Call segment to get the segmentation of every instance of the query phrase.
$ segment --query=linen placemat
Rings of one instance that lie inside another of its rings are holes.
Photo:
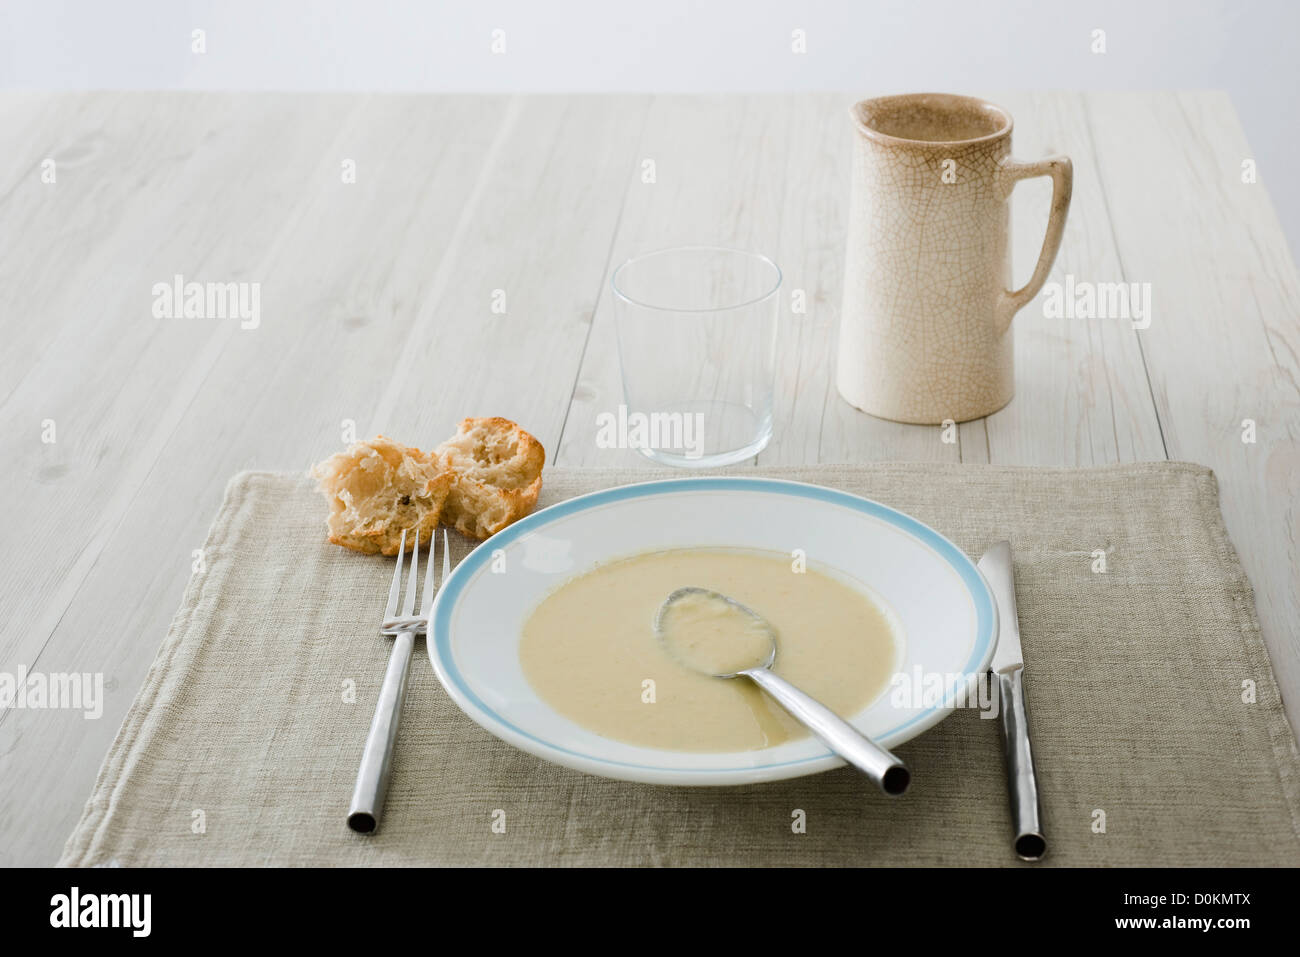
[[[206,571],[196,577],[112,746],[61,865],[1013,865],[999,723],[964,709],[898,750],[913,771],[913,787],[903,799],[888,799],[848,768],[789,781],[734,788],[680,788],[616,782],[549,765],[498,740],[466,718],[442,690],[418,641],[384,819],[378,834],[362,837],[346,828],[345,815],[390,645],[376,633],[393,562],[360,556],[324,543],[324,501],[302,476],[260,472],[235,476],[205,546]],[[1300,783],[1296,747],[1259,631],[1252,594],[1219,514],[1215,476],[1200,465],[1157,463],[1078,470],[920,464],[816,467],[742,472],[813,482],[864,495],[916,515],[975,556],[1001,537],[1013,541],[1031,723],[1050,849],[1045,865],[1300,865]],[[551,470],[546,473],[542,505],[603,487],[654,478],[654,472]]]

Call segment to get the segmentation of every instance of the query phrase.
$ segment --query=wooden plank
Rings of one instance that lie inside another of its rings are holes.
[[[6,338],[0,353],[0,414],[9,409],[10,397],[23,384],[43,388],[41,360],[81,345],[98,333],[105,339],[94,342],[101,358],[111,346],[101,313],[113,279],[120,288],[136,276],[116,271],[139,263],[115,261],[113,237],[143,253],[171,237],[158,235],[157,207],[192,200],[197,182],[177,176],[182,169],[211,182],[220,171],[178,158],[197,146],[220,110],[219,98],[158,97],[147,123],[121,109],[121,95],[100,93],[76,96],[51,94],[4,94],[0,109],[10,141],[21,148],[7,153],[0,177],[0,208],[6,228],[0,232],[0,329]],[[49,158],[55,162],[53,183],[43,182],[41,164]],[[121,344],[124,351],[136,348],[136,339]],[[146,285],[143,300],[146,310],[150,301]]]
[[[1112,463],[1163,459],[1166,455],[1136,333],[1128,319],[1047,317],[1044,312],[1046,288],[1013,321],[1017,395],[1008,406],[986,419],[988,457],[994,463],[1084,467]],[[1064,286],[1068,277],[1091,283],[1119,281],[1121,272],[1113,231],[1082,96],[1078,94],[1009,94],[994,99],[1009,110],[1014,118],[1013,151],[1018,158],[1033,159],[1060,152],[1071,157],[1074,168],[1074,190],[1062,246],[1047,283]],[[1051,193],[1050,182],[1044,178],[1019,183],[1012,199],[1012,240],[1015,284],[1023,284],[1032,273],[1041,245]],[[970,445],[965,433],[976,424],[963,425],[963,447]]]
[[[362,97],[301,102],[292,97],[266,96],[247,108],[243,123],[231,123],[232,97],[209,95],[141,98],[96,94],[74,111],[63,134],[68,144],[95,144],[86,164],[60,181],[56,200],[42,201],[43,184],[27,182],[11,198],[26,246],[6,267],[1,313],[37,316],[31,360],[0,405],[0,455],[14,470],[27,507],[7,524],[5,532],[22,545],[27,561],[7,564],[0,600],[0,664],[31,663],[129,506],[161,449],[239,324],[230,320],[156,319],[152,314],[152,286],[179,273],[188,278],[219,281],[258,281],[257,259],[284,229],[302,184]],[[75,242],[65,242],[65,211],[81,227]],[[42,443],[42,422],[55,422],[57,442]],[[276,166],[257,162],[266,154],[280,159]]]
[[[1243,183],[1242,162],[1253,157],[1225,93],[1092,95],[1087,98],[1089,118],[1125,281],[1152,284],[1153,313],[1150,327],[1139,333],[1170,457],[1208,464],[1218,475],[1224,519],[1254,589],[1262,630],[1294,727],[1300,702],[1300,388],[1300,285],[1282,232],[1262,182]],[[1244,442],[1246,419],[1255,422],[1256,442]],[[1250,676],[1231,676],[1231,684]]]
[[[448,436],[464,414],[501,415],[517,420],[541,440],[553,462],[606,267],[631,154],[650,101],[641,97],[531,97],[519,116],[455,259],[453,279],[423,305],[416,327],[436,331],[408,343],[412,364],[391,419],[432,442]],[[490,307],[495,290],[506,294],[506,314],[495,315]]]

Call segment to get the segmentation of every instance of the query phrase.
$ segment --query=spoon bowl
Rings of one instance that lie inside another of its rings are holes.
[[[864,773],[887,795],[900,796],[910,785],[910,773],[901,762],[824,705],[773,672],[778,646],[778,632],[760,613],[729,596],[705,588],[690,586],[674,590],[659,607],[654,618],[654,634],[667,653],[682,665],[703,674],[725,680],[744,677],[756,683],[834,752]],[[684,627],[675,621],[695,609],[695,635],[692,641],[689,620]],[[744,641],[735,658],[729,657],[731,641],[738,645]],[[738,661],[743,667],[726,667]]]
[[[692,670],[700,671],[712,677],[728,679],[739,677],[748,669],[757,667],[770,668],[774,664],[777,651],[777,634],[772,625],[764,618],[752,609],[731,597],[715,591],[694,586],[687,586],[673,591],[659,607],[655,617],[654,626],[656,637],[673,658]],[[666,633],[670,624],[668,620],[671,612],[687,603],[698,601],[719,603],[743,617],[751,627],[756,636],[766,636],[768,647],[765,655],[755,655],[752,663],[745,668],[717,671],[695,667],[696,663],[680,654],[680,649],[669,641]]]

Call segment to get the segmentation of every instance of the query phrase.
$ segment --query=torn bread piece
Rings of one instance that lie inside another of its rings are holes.
[[[439,521],[453,482],[452,473],[434,457],[381,436],[360,442],[316,465],[310,472],[331,504],[327,524],[330,542],[363,553],[397,555],[403,530],[407,531],[406,549],[412,548],[417,530],[422,543],[428,543]]]
[[[462,421],[455,436],[439,445],[432,453],[455,475],[441,520],[470,538],[485,539],[529,513],[536,504],[541,489],[545,450],[539,441],[512,421],[498,417],[486,418],[467,418]]]

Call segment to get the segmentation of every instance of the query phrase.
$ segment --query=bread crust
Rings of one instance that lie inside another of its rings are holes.
[[[406,549],[412,549],[417,531],[422,544],[431,541],[435,528],[441,522],[472,538],[484,540],[533,510],[540,494],[546,453],[540,442],[514,422],[500,417],[462,419],[456,434],[429,453],[402,445],[382,435],[357,443],[313,467],[311,473],[330,504],[327,526],[329,542],[361,553],[396,555],[401,545],[403,529],[407,531]]]
[[[429,542],[440,519],[455,477],[433,456],[380,435],[370,440],[355,443],[310,470],[330,505],[327,527],[330,542],[361,553],[396,555],[401,547],[403,530],[407,530],[406,549],[413,548],[417,531],[421,542]]]
[[[443,520],[468,537],[486,539],[533,510],[540,494],[546,452],[539,441],[513,421],[500,417],[462,419],[455,435],[435,448],[433,453],[453,475],[453,482],[443,510]]]

